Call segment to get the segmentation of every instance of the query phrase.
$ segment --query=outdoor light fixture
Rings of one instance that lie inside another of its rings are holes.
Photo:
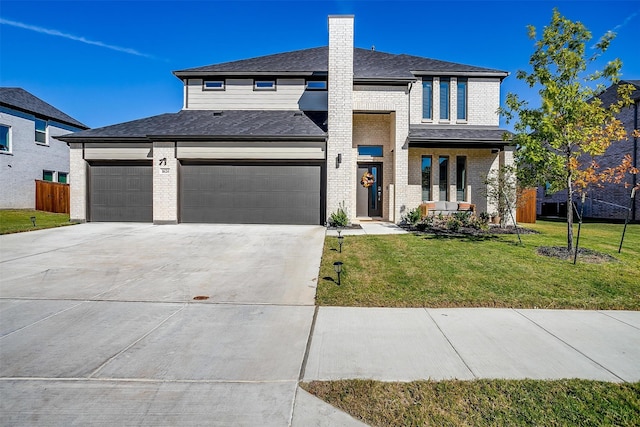
[[[36,218],[35,216],[31,216],[30,219],[32,223],[32,224],[35,228],[36,224]]]
[[[343,252],[342,251],[342,247],[344,240],[344,236],[338,235],[338,238],[337,238],[339,246],[339,253]]]
[[[339,261],[333,263],[334,269],[338,276],[338,286],[342,285],[341,284],[341,275],[343,263]]]

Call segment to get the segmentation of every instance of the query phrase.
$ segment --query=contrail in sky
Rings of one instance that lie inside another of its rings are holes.
[[[76,41],[87,44],[105,48],[116,51],[152,59],[156,59],[151,55],[142,53],[134,49],[117,46],[104,43],[103,42],[90,40],[82,37],[62,32],[54,29],[49,29],[6,19],[0,17],[0,24],[2,24],[33,31],[38,33],[56,36]]]
[[[637,16],[638,12],[634,12],[626,18],[623,22],[623,23],[616,25],[611,31],[615,32],[616,31],[627,25],[631,20]]]

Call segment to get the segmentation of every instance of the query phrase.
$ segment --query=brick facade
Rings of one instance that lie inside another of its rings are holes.
[[[327,158],[327,218],[344,203],[347,213],[353,219],[355,215],[355,173],[356,163],[352,148],[353,112],[353,16],[329,16],[328,94],[328,123]],[[338,163],[338,155],[342,161]]]
[[[70,187],[70,220],[75,221],[83,222],[87,221],[87,204],[88,200],[87,187],[87,164],[83,156],[83,144],[79,143],[70,143],[70,167],[73,172],[73,178]]]
[[[153,220],[154,224],[174,224],[178,222],[178,180],[179,166],[176,156],[176,148],[174,142],[154,142],[153,147]]]

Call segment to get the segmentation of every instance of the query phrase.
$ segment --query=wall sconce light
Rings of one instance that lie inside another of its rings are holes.
[[[340,163],[341,165],[342,159],[342,154],[340,153],[339,152],[336,158],[336,168],[339,168]]]
[[[338,276],[338,286],[342,285],[341,284],[341,275],[343,263],[338,261],[333,263],[334,269]]]

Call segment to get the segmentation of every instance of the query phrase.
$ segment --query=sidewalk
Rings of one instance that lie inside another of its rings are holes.
[[[362,227],[359,229],[345,228],[340,231],[342,236],[351,235],[372,235],[395,234],[406,234],[406,231],[395,224],[390,222],[372,221],[362,221],[358,224]],[[337,236],[339,232],[335,229],[327,229],[326,236]]]

